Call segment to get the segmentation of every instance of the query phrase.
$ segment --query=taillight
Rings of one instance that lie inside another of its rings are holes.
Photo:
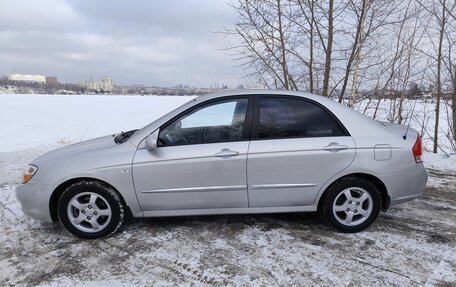
[[[414,156],[416,163],[422,163],[422,158],[421,160],[422,152],[422,143],[421,138],[419,134],[417,134],[417,138],[415,143],[412,149],[412,152]]]

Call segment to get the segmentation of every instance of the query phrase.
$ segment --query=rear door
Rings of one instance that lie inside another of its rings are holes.
[[[346,130],[335,116],[319,103],[300,97],[278,96],[257,96],[255,103],[255,109],[253,118],[252,139],[249,149],[247,164],[247,171],[249,194],[249,207],[305,206],[313,204],[322,185],[332,177],[350,165],[355,155],[355,143]]]

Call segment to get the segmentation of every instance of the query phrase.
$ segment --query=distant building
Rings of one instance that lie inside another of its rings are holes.
[[[113,87],[112,77],[102,77],[100,81],[101,83],[101,89],[105,91],[112,91]]]
[[[45,78],[46,84],[51,85],[59,84],[58,83],[57,77],[47,76]]]
[[[90,91],[98,91],[111,92],[113,89],[113,85],[112,78],[110,77],[103,77],[98,81],[87,81],[78,83],[78,85],[79,85],[85,88]]]
[[[8,74],[7,77],[7,79],[13,81],[17,81],[29,83],[33,83],[46,84],[46,77],[41,75],[35,75],[15,74]]]

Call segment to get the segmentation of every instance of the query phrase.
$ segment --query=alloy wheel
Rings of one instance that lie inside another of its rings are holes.
[[[351,187],[343,190],[337,195],[334,201],[332,206],[333,214],[336,220],[340,223],[346,226],[354,226],[358,225],[362,223],[368,219],[372,213],[373,209],[373,200],[370,194],[365,189],[357,187]]]
[[[107,200],[99,194],[92,192],[83,192],[74,196],[69,202],[67,206],[67,213],[70,223],[75,227],[83,232],[92,233],[98,232],[104,229],[110,222],[112,215],[112,210]]]

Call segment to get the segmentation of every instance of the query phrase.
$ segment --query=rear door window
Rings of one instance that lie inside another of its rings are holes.
[[[335,119],[334,116],[318,105],[306,100],[291,98],[269,97],[260,97],[259,102],[259,113],[258,120],[257,137],[261,139],[287,138],[304,137],[326,137],[347,135],[345,131]]]

